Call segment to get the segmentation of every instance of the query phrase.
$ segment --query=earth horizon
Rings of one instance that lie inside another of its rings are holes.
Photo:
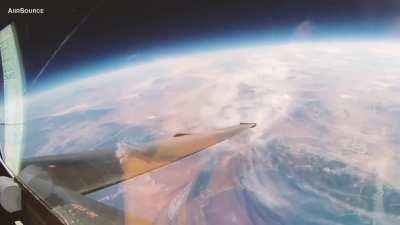
[[[171,165],[89,195],[94,199],[151,221],[156,225],[171,224],[211,225],[232,224],[308,225],[312,224],[379,225],[394,225],[400,222],[400,42],[380,40],[371,41],[338,41],[245,46],[155,59],[142,64],[80,79],[30,96],[27,101],[26,157],[103,149],[117,146],[122,143],[138,145],[184,132],[197,132],[229,126],[244,122],[255,122],[258,126],[252,130]]]

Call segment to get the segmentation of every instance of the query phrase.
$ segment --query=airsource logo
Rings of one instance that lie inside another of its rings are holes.
[[[8,14],[44,14],[45,12],[46,11],[42,8],[9,8],[8,10]]]

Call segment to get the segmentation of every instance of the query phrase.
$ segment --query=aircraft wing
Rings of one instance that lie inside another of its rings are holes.
[[[133,147],[129,145],[119,146],[117,150],[102,150],[53,156],[37,157],[25,161],[18,179],[43,200],[45,204],[56,213],[67,224],[78,224],[121,225],[126,224],[147,225],[152,223],[133,215],[125,215],[121,211],[89,198],[83,194],[92,192],[156,169],[186,157],[225,140],[249,128],[255,127],[254,123],[241,123],[239,125],[204,133],[192,134],[188,133],[176,135],[172,138],[158,141],[139,147]]]
[[[186,157],[225,140],[245,130],[256,126],[252,123],[241,123],[239,125],[204,133],[179,135],[165,140],[156,141],[139,147],[128,145],[120,145],[117,149],[97,150],[85,152],[33,158],[24,161],[22,168],[31,167],[33,166],[39,170],[46,173],[56,185],[60,186],[80,194],[86,194],[126,180],[161,167]]]

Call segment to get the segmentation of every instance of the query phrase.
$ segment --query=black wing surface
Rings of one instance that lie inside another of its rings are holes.
[[[204,133],[190,134],[153,142],[140,147],[127,145],[121,146],[117,149],[97,150],[85,152],[33,158],[24,161],[22,168],[34,165],[47,173],[55,184],[81,194],[89,193],[123,181],[164,166],[202,150],[225,140],[247,129],[255,126],[255,124],[243,123],[239,125]]]

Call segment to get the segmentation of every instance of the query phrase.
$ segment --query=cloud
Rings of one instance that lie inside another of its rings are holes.
[[[312,21],[308,20],[304,20],[296,27],[294,33],[294,37],[300,39],[304,39],[310,37],[315,29],[315,25]]]

